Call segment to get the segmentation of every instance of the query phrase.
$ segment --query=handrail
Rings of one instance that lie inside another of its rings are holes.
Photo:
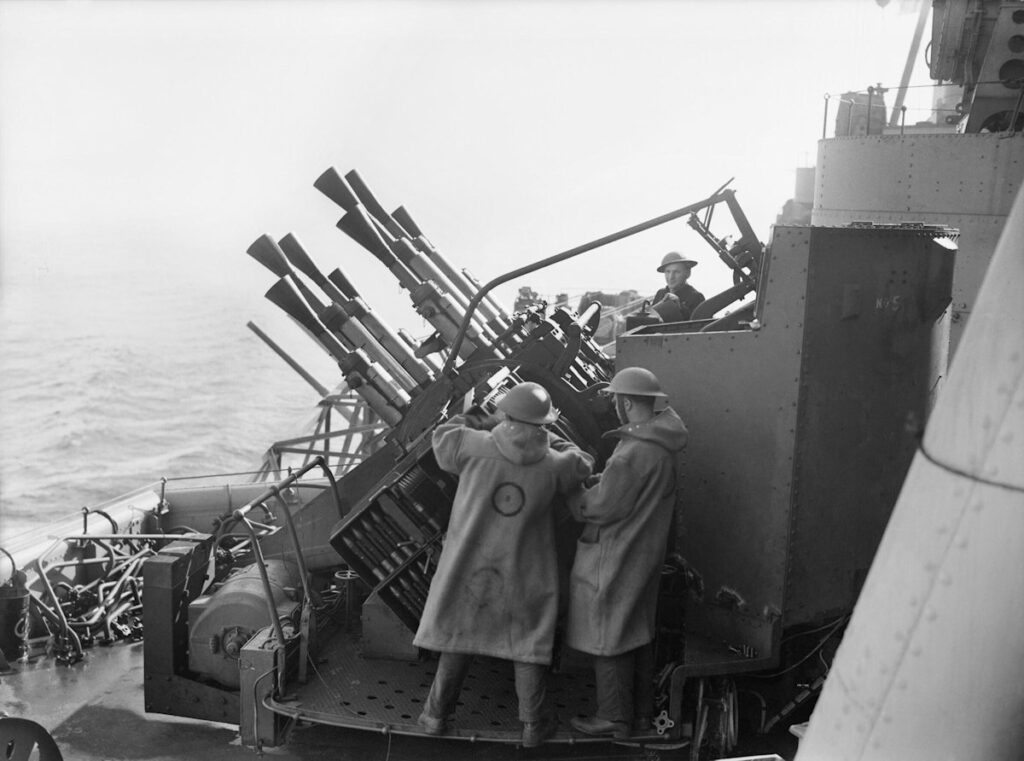
[[[80,659],[83,654],[81,642],[76,633],[72,630],[58,598],[52,586],[40,560],[36,559],[30,566],[37,574],[44,590],[54,602],[53,610],[44,605],[40,606],[45,611],[44,615],[57,625],[60,630],[61,637],[70,641],[74,652],[68,657],[70,662],[74,662]]]
[[[165,540],[203,542],[210,534],[199,532],[189,532],[187,533],[162,533],[140,534],[131,533],[70,535],[61,537],[60,542],[83,541],[116,541],[121,540],[140,541],[156,541]],[[47,567],[52,567],[49,563]]]
[[[18,568],[16,563],[12,555],[0,546],[0,553],[7,557],[9,561],[11,566],[12,572],[10,579],[13,583],[18,572]]]
[[[256,529],[244,514],[239,515],[242,509],[235,511],[235,516],[251,533],[253,551],[256,558],[256,563],[261,579],[269,614],[278,642],[282,644],[286,641],[279,617],[273,601],[273,595],[266,567],[266,562],[261,550]]]
[[[890,111],[883,120],[883,130],[894,130],[898,125],[901,136],[906,128],[904,124],[908,109],[904,102],[905,91],[916,89],[930,89],[950,87],[964,87],[950,82],[934,82],[929,84],[905,85],[886,87],[879,84],[862,89],[852,89],[842,93],[825,93],[822,126],[822,139],[827,139],[830,100],[863,107],[868,114],[867,134],[871,134],[870,111],[882,109],[889,110],[883,102],[874,102],[874,95],[894,92],[898,95]],[[909,110],[938,114],[954,114],[966,116],[966,111],[958,108],[941,108],[931,105],[913,107]],[[988,85],[1007,84],[1001,79],[991,79],[973,83],[974,87]],[[867,103],[844,97],[846,95],[868,95]],[[853,111],[852,107],[848,118],[852,121]],[[940,127],[945,126],[940,122],[934,126]]]
[[[233,511],[232,516],[240,521],[249,511],[262,504],[268,499],[275,496],[275,492],[285,489],[296,483],[301,476],[316,467],[321,467],[331,484],[339,514],[342,512],[341,504],[337,492],[337,481],[333,474],[327,466],[323,455],[319,455],[306,465],[295,471],[275,485],[269,488],[245,505]]]
[[[279,488],[275,487],[271,490],[283,509],[288,527],[293,550],[295,554],[298,567],[305,600],[311,600],[311,591],[309,585],[305,563],[298,540],[296,528],[289,508],[285,500],[281,494]]]
[[[304,594],[305,604],[311,603],[312,595],[294,521],[289,508],[281,493],[285,489],[296,483],[301,476],[318,466],[323,470],[331,484],[336,506],[340,515],[342,510],[335,477],[327,466],[325,458],[320,455],[306,465],[263,492],[256,498],[240,508],[234,510],[231,516],[244,525],[251,535],[253,551],[263,587],[272,625],[279,642],[284,643],[285,639],[282,627],[273,602],[273,596],[265,561],[255,526],[246,515],[258,506],[267,511],[266,501],[272,497],[277,499],[283,508]]]
[[[611,315],[616,315],[626,312],[630,312],[642,304],[644,301],[649,300],[649,297],[638,297],[619,306],[613,306],[606,309],[602,309],[602,314]]]

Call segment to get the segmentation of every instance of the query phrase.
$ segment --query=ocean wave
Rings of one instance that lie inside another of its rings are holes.
[[[8,537],[164,478],[255,470],[271,442],[301,434],[314,415],[315,393],[270,351],[242,338],[245,317],[226,304],[201,302],[184,309],[175,301],[173,288],[139,287],[116,306],[98,304],[83,312],[49,291],[45,294],[22,291],[6,299],[0,335],[0,356],[4,356],[4,371],[0,376],[0,545]],[[33,305],[54,302],[54,309],[41,310]]]

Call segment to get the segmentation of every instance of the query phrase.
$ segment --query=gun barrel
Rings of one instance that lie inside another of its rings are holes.
[[[425,281],[410,294],[413,303],[417,310],[437,331],[437,336],[443,343],[445,347],[452,347],[460,332],[464,314],[449,298],[446,294],[441,293],[432,282]],[[465,360],[481,351],[488,359],[500,359],[501,356],[496,346],[480,340],[475,327],[468,327],[464,334],[470,337],[469,346],[459,346],[458,357]],[[426,343],[417,353],[419,357],[428,350]]]
[[[288,261],[308,277],[333,301],[343,301],[345,297],[338,287],[322,274],[304,248],[293,233],[287,233],[279,242],[279,246]]]
[[[433,284],[438,292],[446,299],[445,311],[455,323],[460,323],[468,310],[468,302],[462,295],[434,265],[429,259],[416,250],[406,238],[395,239],[385,230],[378,230],[379,236],[383,239],[397,259],[408,267],[411,272],[421,280],[421,285],[428,283]],[[476,333],[484,341],[495,345],[498,333],[492,330],[483,320],[479,313],[474,313],[472,319]]]
[[[273,273],[279,277],[288,279],[315,315],[325,307],[311,290],[301,279],[293,268],[280,246],[269,235],[263,234],[246,250],[250,255],[265,266]]]
[[[294,284],[296,288],[306,302],[313,311],[314,314],[318,314],[326,307],[306,284],[293,273],[289,278]]]
[[[334,357],[349,384],[367,403],[375,413],[390,424],[397,425],[409,403],[409,398],[404,392],[383,378],[363,353],[355,351],[348,351],[339,339],[319,321],[292,282],[290,277],[283,277],[267,291],[266,297],[285,311]]]
[[[387,212],[370,190],[356,170],[353,169],[346,173],[344,178],[356,196],[372,217],[378,220],[391,236],[397,238],[404,238],[405,232],[397,222]]]
[[[335,268],[327,277],[345,298],[341,305],[350,318],[359,320],[384,349],[389,352],[419,385],[425,385],[431,381],[436,367],[417,358],[406,343],[383,319],[379,318],[360,296],[339,268]]]
[[[332,303],[328,306],[323,305],[296,277],[296,284],[300,286],[300,291],[317,316],[327,327],[340,333],[351,349],[364,349],[373,360],[381,364],[403,389],[410,392],[417,387],[430,382],[430,374],[374,316],[370,315],[368,319],[358,319],[349,324],[354,304],[335,284],[322,274],[295,236],[289,233],[280,240],[280,248],[284,256],[323,290]],[[323,316],[330,312],[330,321]]]
[[[360,298],[360,294],[351,283],[343,274],[340,269],[337,268],[329,273],[327,277],[348,299],[356,299]]]
[[[262,264],[277,277],[283,277],[292,274],[292,270],[284,254],[276,242],[268,234],[262,234],[246,250],[248,254]]]
[[[376,394],[387,402],[388,407],[402,415],[409,407],[410,397],[401,389],[380,374],[378,367],[362,350],[357,350],[350,353],[349,357],[343,362],[339,363],[350,384],[362,384],[358,388],[368,388],[373,390]]]
[[[400,206],[392,212],[393,218],[409,233],[416,248],[426,255],[433,263],[468,300],[474,296],[476,291],[464,274],[455,269],[450,263],[424,235],[418,225],[404,206]],[[486,321],[499,332],[508,325],[509,317],[495,300],[488,293],[478,306]]]
[[[311,335],[339,362],[347,358],[349,352],[337,338],[327,330],[325,326],[317,319],[314,312],[295,286],[290,277],[286,276],[280,279],[266,292],[265,297],[284,311]]]
[[[432,281],[444,292],[450,295],[453,301],[462,306],[469,303],[462,295],[428,258],[422,255],[410,242],[407,238],[395,238],[388,235],[382,235],[392,253],[414,273],[422,281]]]
[[[410,291],[414,289],[421,281],[410,271],[406,265],[397,259],[374,226],[373,222],[362,207],[356,206],[345,214],[337,223],[338,227],[382,262],[395,276],[403,288]]]
[[[254,322],[248,321],[246,326],[284,361],[303,378],[306,382],[314,388],[321,398],[325,397],[331,392],[324,386],[310,373],[262,330]]]
[[[391,213],[396,221],[409,232],[415,246],[429,258],[462,293],[468,299],[472,299],[476,291],[464,274],[455,269],[441,253],[424,235],[418,225],[404,206],[400,206]],[[508,328],[509,316],[488,293],[481,301],[479,307],[487,323],[491,324],[499,334],[503,328]]]
[[[416,310],[444,335],[453,338],[457,331],[452,330],[451,324],[459,325],[459,319],[451,304],[442,298],[433,283],[423,281],[393,254],[383,236],[387,235],[386,231],[375,229],[375,224],[361,206],[356,206],[339,221],[337,226],[372,253],[395,275],[401,285],[409,292]],[[467,353],[471,354],[474,347]]]
[[[319,190],[347,212],[358,205],[359,201],[352,189],[334,167],[330,167],[321,174],[314,183],[314,187]]]
[[[427,241],[422,231],[404,206],[398,206],[390,215],[409,233],[410,237],[423,239],[425,245],[432,246],[431,242]]]
[[[352,169],[343,178],[369,214],[380,226],[380,237],[385,240],[393,254],[423,280],[430,280],[436,283],[463,311],[467,308],[473,292],[465,293],[463,287],[453,282],[449,276],[437,265],[432,255],[432,248],[423,241],[409,240],[409,231],[387,212],[356,170]],[[486,319],[481,319],[474,316],[481,330],[487,331]],[[411,221],[411,217],[406,213],[406,218]],[[413,222],[413,227],[419,228]]]
[[[374,386],[367,382],[355,372],[351,372],[345,376],[350,388],[354,390],[381,419],[391,426],[397,426],[403,418],[405,411],[396,409]]]
[[[351,299],[345,303],[344,308],[350,318],[361,322],[367,330],[380,344],[409,374],[421,388],[433,380],[432,369],[415,356],[405,343],[388,324],[378,317],[362,299]]]
[[[345,307],[340,304],[333,303],[317,313],[319,320],[329,329],[342,337],[353,350],[362,350],[372,359],[386,369],[388,373],[405,391],[411,392],[421,384],[402,364],[396,356],[380,343],[361,321],[354,319]]]
[[[409,241],[410,230],[388,213],[369,188],[357,171],[352,169],[342,178],[331,178],[331,182],[337,183],[337,179],[342,179],[354,194],[376,224],[379,237],[387,243],[392,253],[404,264],[423,280],[430,280],[437,284],[465,314],[474,292],[465,281],[433,248],[421,235],[416,235]],[[507,314],[502,318],[502,312],[496,303],[490,302],[483,306],[478,306],[480,314],[474,313],[473,320],[479,331],[492,340],[507,327]],[[419,233],[419,229],[406,210],[403,217]]]
[[[375,221],[378,225],[378,237],[385,242],[392,254],[408,267],[422,280],[432,280],[444,291],[450,294],[455,301],[468,304],[468,300],[461,299],[462,294],[441,272],[408,238],[408,233],[384,208],[363,180],[357,171],[353,169],[346,173],[344,179],[370,217],[371,222]]]
[[[437,331],[439,337],[450,345],[460,331],[459,327],[466,316],[470,301],[437,267],[426,254],[422,254],[406,237],[406,232],[385,210],[356,171],[351,169],[343,178],[330,168],[314,183],[347,211],[336,225],[382,262],[409,292],[418,313],[425,317]],[[498,358],[502,355],[496,345],[496,337],[503,331],[504,325],[490,326],[479,313],[474,313],[469,321],[473,328],[467,331],[472,345],[459,348],[459,357],[465,359],[481,350],[488,356]],[[354,194],[358,203],[352,204]]]

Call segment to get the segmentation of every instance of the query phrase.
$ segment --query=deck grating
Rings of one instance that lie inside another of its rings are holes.
[[[287,704],[301,710],[305,717],[342,725],[360,726],[369,722],[405,733],[421,733],[416,721],[433,679],[436,661],[416,662],[362,658],[357,638],[353,634],[342,632],[334,636],[321,654],[315,669],[311,670],[310,681],[294,690]],[[518,737],[522,728],[518,716],[512,663],[496,659],[478,657],[474,661],[463,687],[452,724],[455,736],[472,735],[507,741]],[[587,670],[551,674],[548,683],[548,702],[560,718],[560,730],[569,733],[568,718],[592,714],[595,710],[593,678]]]

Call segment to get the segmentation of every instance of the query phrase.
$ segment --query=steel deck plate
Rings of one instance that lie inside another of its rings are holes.
[[[417,662],[361,658],[357,635],[340,631],[329,641],[308,681],[280,700],[268,700],[267,706],[275,712],[308,722],[405,735],[426,735],[417,720],[433,679],[436,661]],[[455,715],[444,738],[513,743],[520,743],[522,726],[518,719],[512,664],[502,660],[478,657],[474,662],[464,684]],[[595,689],[590,669],[550,674],[548,684],[548,702],[559,718],[558,732],[551,741],[569,743],[596,741],[608,742],[610,738],[595,738],[573,731],[569,725],[569,717],[593,714]],[[631,741],[668,742],[668,738],[651,731],[635,734]]]

